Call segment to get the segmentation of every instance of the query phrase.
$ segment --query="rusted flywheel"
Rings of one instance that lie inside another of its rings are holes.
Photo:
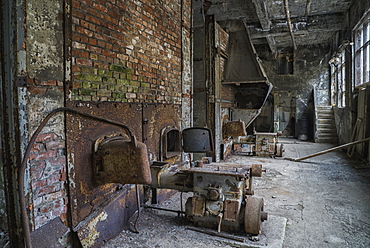
[[[264,209],[264,202],[263,198],[259,198],[254,196],[251,196],[247,198],[246,202],[244,219],[244,223],[245,231],[252,234],[257,235],[261,233],[262,227],[262,222],[266,220],[267,220],[267,213],[263,211]]]

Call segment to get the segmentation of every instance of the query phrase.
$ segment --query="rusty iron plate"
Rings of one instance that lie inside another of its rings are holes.
[[[167,128],[171,128],[180,130],[181,106],[179,105],[155,104],[145,104],[143,107],[143,142],[147,145],[149,157],[150,161],[161,161],[164,156],[162,153],[161,144],[162,139],[161,135],[163,130]]]
[[[93,181],[93,168],[92,164],[93,146],[95,140],[104,135],[116,132],[124,132],[121,128],[84,117],[78,116],[71,114],[67,114],[66,117],[68,170],[71,202],[72,224],[74,227],[83,220],[110,197],[111,194],[116,191],[117,184],[106,184],[99,186],[95,185]],[[129,127],[132,133],[136,136],[138,140],[142,140],[142,106],[139,104],[117,103],[103,102],[99,103],[85,102],[75,102],[72,107],[76,110],[119,122]]]
[[[239,201],[230,199],[226,200],[225,199],[224,210],[224,219],[227,221],[235,222],[239,220],[240,206]]]
[[[106,242],[108,240],[118,235],[124,228],[129,229],[130,221],[129,217],[133,215],[137,209],[136,202],[136,194],[134,188],[129,185],[125,185],[122,189],[110,195],[102,205],[87,218],[74,228],[81,243],[82,247],[97,248],[102,247]]]
[[[206,128],[187,128],[182,131],[183,145],[183,149],[185,152],[198,153],[210,152],[213,151],[213,143],[212,132],[210,129]]]
[[[238,120],[236,121],[228,121],[223,124],[223,131],[224,137],[235,136],[233,137],[240,136],[244,136],[248,133],[246,133],[246,129],[244,121]]]
[[[193,196],[192,199],[192,213],[194,216],[203,217],[205,210],[205,198],[202,196]]]
[[[59,217],[57,217],[38,229],[32,232],[31,235],[32,246],[34,247],[41,248],[60,248],[65,247],[59,243],[59,239],[70,229],[64,225]]]

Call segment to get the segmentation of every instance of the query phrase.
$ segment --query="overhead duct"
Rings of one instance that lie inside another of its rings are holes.
[[[236,106],[238,107],[232,109],[232,120],[242,119],[246,124],[247,128],[261,112],[261,109],[264,105],[272,89],[272,85],[268,80],[250,38],[247,26],[243,20],[234,21],[228,22],[226,28],[229,32],[228,57],[225,67],[222,84],[235,85],[236,89]]]
[[[254,47],[251,41],[248,29],[244,21],[242,20],[236,20],[228,23],[229,36],[228,55],[228,59],[226,63],[223,80],[223,84],[234,84],[238,85],[246,83],[264,83],[269,84],[267,77],[260,62]]]

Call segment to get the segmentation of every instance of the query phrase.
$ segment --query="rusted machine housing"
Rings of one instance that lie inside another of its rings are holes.
[[[279,143],[278,139],[279,133],[261,133],[255,132],[254,135],[249,135],[245,137],[241,136],[233,139],[234,144],[242,144],[243,146],[242,150],[243,154],[249,155],[266,156],[274,156],[279,157],[283,156],[284,148],[283,144]]]
[[[197,225],[231,232],[243,230],[248,233],[259,235],[261,232],[262,222],[267,219],[267,213],[264,212],[264,199],[253,196],[254,192],[252,182],[253,177],[262,175],[262,165],[258,164],[248,165],[221,163],[204,163],[204,161],[196,161],[192,166],[186,163],[172,164],[160,161],[158,162],[153,162],[151,166],[151,176],[153,180],[150,186],[153,190],[161,188],[168,189],[174,189],[183,192],[194,192],[193,196],[187,199],[185,207],[187,217]],[[210,130],[206,128],[190,128],[182,131],[183,152],[202,153],[213,150],[213,144]]]
[[[261,233],[262,227],[261,223],[267,219],[267,213],[264,212],[264,199],[253,196],[254,192],[251,179],[255,176],[261,176],[262,172],[262,165],[256,164],[249,166],[237,164],[219,163],[215,163],[205,164],[201,167],[190,167],[183,164],[176,165],[160,162],[154,162],[151,167],[153,182],[149,185],[153,188],[159,188],[174,189],[183,192],[194,192],[193,196],[188,198],[186,202],[185,210],[187,217],[197,225],[232,232],[244,230],[245,232],[257,235]]]
[[[184,162],[173,164],[161,161],[149,163],[146,145],[137,141],[134,136],[129,136],[123,133],[113,133],[99,138],[94,142],[93,173],[94,181],[98,184],[112,183],[133,184],[148,184],[153,190],[160,189],[172,189],[184,192],[194,192],[193,196],[188,198],[185,205],[186,214],[189,219],[198,225],[231,232],[243,230],[248,233],[257,235],[261,233],[262,221],[267,220],[267,215],[264,211],[264,199],[253,196],[254,192],[252,182],[253,177],[262,175],[262,165],[254,164],[250,166],[237,164],[217,163],[205,163],[198,161],[194,165]],[[213,142],[209,128],[189,128],[181,131],[182,145],[182,151],[190,153],[205,153],[213,150]],[[164,144],[167,151],[178,151],[177,147],[167,146],[175,143],[171,141]],[[170,132],[163,132],[171,138],[179,136],[172,133],[170,128]]]
[[[96,140],[94,144],[93,173],[94,180],[96,184],[116,183],[129,184],[150,184],[152,180],[151,176],[149,160],[148,159],[147,148],[145,144],[136,140],[135,136],[130,137],[123,133],[115,133],[103,136]]]

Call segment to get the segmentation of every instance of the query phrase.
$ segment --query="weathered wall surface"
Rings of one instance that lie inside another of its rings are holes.
[[[99,1],[83,1],[73,0],[72,5],[72,18],[73,23],[72,38],[73,73],[72,100],[95,101],[142,102],[180,104],[182,93],[181,75],[182,65],[181,61],[182,47],[182,19],[182,1]]]
[[[256,46],[257,52],[260,56],[269,79],[274,86],[273,91],[274,99],[275,131],[284,131],[292,117],[297,121],[299,119],[312,118],[310,112],[312,97],[312,93],[314,89],[318,92],[317,104],[321,105],[325,105],[329,104],[328,99],[329,76],[328,71],[329,46],[300,47],[294,52],[293,63],[293,74],[283,75],[277,74],[277,60],[271,60],[272,57],[267,53],[268,48],[261,46]],[[289,136],[295,136],[297,133],[290,133]]]
[[[25,40],[26,54],[26,66],[24,72],[27,76],[27,92],[25,99],[28,132],[30,137],[40,124],[42,120],[51,110],[64,105],[63,82],[64,78],[63,41],[63,1],[57,0],[45,1],[29,0],[26,4]],[[58,217],[67,222],[67,206],[68,202],[66,186],[66,167],[64,124],[63,115],[58,115],[47,123],[48,124],[37,138],[29,157],[29,179],[30,189],[29,193],[31,200],[29,205],[32,210],[34,229],[38,228],[54,218]]]
[[[191,1],[185,0],[167,1],[121,1],[111,0],[107,1],[73,0],[71,7],[71,26],[66,35],[71,39],[71,81],[67,88],[67,106],[87,113],[114,120],[127,125],[139,141],[146,143],[150,160],[161,160],[160,144],[162,128],[169,126],[180,129],[192,126],[192,70]],[[86,119],[68,116],[67,121],[67,144],[71,199],[72,224],[82,243],[90,247],[97,246],[129,224],[129,218],[136,210],[136,202],[132,185],[126,184],[123,188],[114,184],[94,185],[92,173],[92,151],[86,147],[90,148],[98,137],[116,129]],[[123,216],[122,221],[108,229],[99,227],[110,225],[106,220],[116,218],[116,216]],[[120,194],[119,198],[113,200],[112,196],[115,191]],[[93,221],[99,222],[96,228],[91,226]],[[107,217],[103,220],[99,219],[100,213]]]

